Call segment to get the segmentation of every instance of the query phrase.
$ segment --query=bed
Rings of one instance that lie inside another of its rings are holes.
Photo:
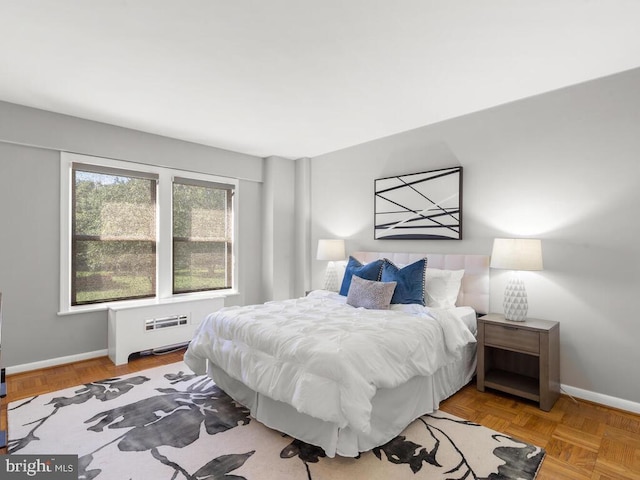
[[[437,410],[440,402],[455,393],[472,379],[476,368],[475,315],[487,313],[489,300],[489,256],[480,255],[356,252],[351,256],[363,265],[391,264],[399,274],[425,259],[428,266],[425,289],[429,293],[431,280],[434,291],[441,273],[460,272],[457,294],[454,305],[431,308],[413,304],[392,305],[389,310],[369,310],[348,305],[345,296],[326,291],[313,291],[303,298],[243,307],[230,307],[211,314],[201,323],[185,354],[185,362],[196,373],[206,373],[234,400],[250,409],[252,416],[265,425],[323,449],[328,456],[352,457],[389,441],[420,415]]]

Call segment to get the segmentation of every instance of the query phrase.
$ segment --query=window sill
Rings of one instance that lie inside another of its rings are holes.
[[[103,311],[107,311],[110,309],[119,310],[158,305],[163,305],[180,303],[185,302],[227,297],[240,294],[237,290],[225,290],[223,291],[175,295],[171,297],[124,301],[83,306],[71,307],[67,310],[62,310],[57,313],[58,316],[63,316],[87,313]]]

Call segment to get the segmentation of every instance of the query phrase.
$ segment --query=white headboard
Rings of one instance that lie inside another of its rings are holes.
[[[357,252],[350,254],[364,264],[382,258],[386,258],[398,265],[406,265],[427,257],[427,268],[433,268],[451,270],[465,270],[457,303],[458,306],[470,306],[479,314],[485,314],[489,312],[489,301],[490,279],[489,271],[490,257],[486,255],[443,254],[402,253],[368,252]]]

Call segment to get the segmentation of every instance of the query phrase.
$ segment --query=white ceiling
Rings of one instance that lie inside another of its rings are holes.
[[[493,106],[640,66],[640,0],[97,0],[0,0],[0,100],[2,100],[260,156],[311,157]]]

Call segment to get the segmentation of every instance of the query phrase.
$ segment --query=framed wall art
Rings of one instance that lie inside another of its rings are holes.
[[[462,166],[454,167],[378,179],[374,180],[374,239],[462,240]]]

